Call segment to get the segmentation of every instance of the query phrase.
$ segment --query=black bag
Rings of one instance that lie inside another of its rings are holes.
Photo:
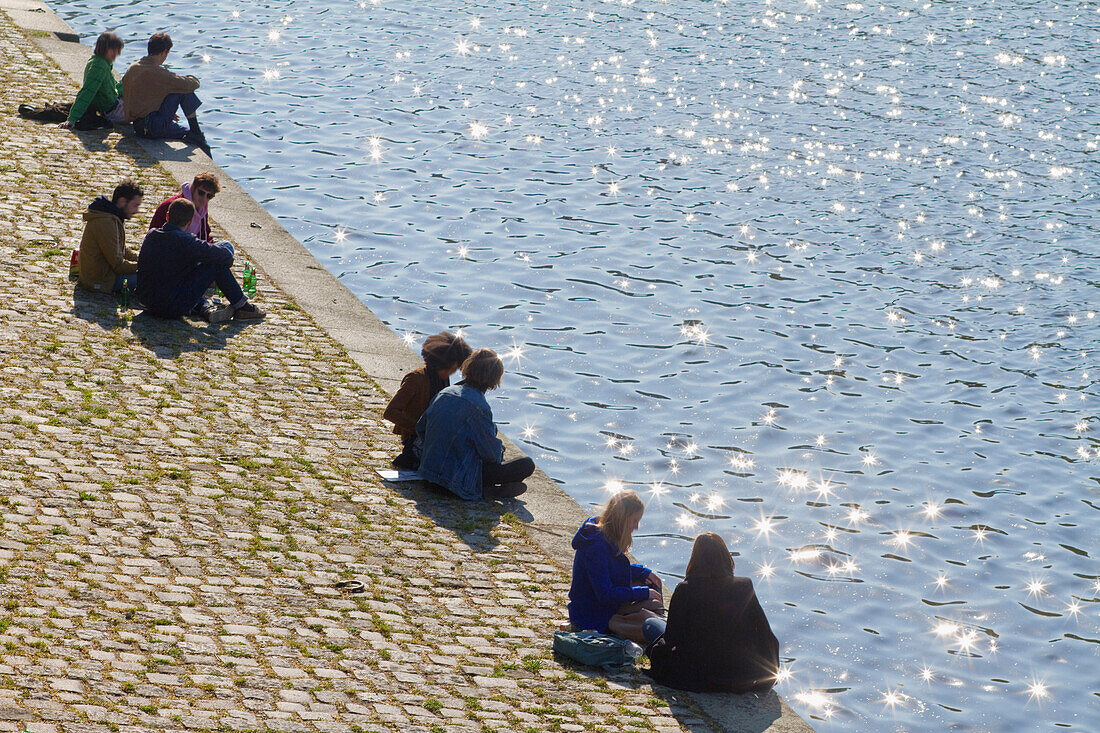
[[[19,115],[27,119],[50,123],[61,123],[67,120],[73,104],[66,102],[54,102],[41,107],[36,107],[29,104],[20,104],[18,108]],[[82,131],[112,127],[112,123],[103,115],[90,107],[83,116],[74,124],[74,128]]]

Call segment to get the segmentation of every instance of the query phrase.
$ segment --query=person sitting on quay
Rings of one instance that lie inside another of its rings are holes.
[[[384,419],[394,424],[393,432],[402,438],[403,451],[391,461],[395,469],[416,471],[421,461],[415,450],[416,428],[417,423],[435,396],[449,385],[449,380],[471,354],[472,350],[464,339],[450,332],[444,332],[428,337],[424,342],[421,353],[425,365],[410,372],[403,377],[399,388],[387,405],[383,414]]]
[[[213,244],[199,239],[185,230],[194,217],[195,209],[191,201],[180,198],[169,206],[166,224],[162,228],[152,230],[146,235],[139,254],[137,266],[138,286],[135,294],[151,315],[166,318],[176,318],[193,314],[214,324],[230,320],[252,321],[262,319],[266,314],[247,299],[231,270],[234,254],[233,246],[228,242]],[[211,282],[215,282],[230,304],[217,310],[203,295]]]
[[[202,104],[195,92],[201,84],[196,77],[178,75],[163,66],[173,44],[167,33],[156,33],[150,39],[147,46],[148,54],[129,67],[122,80],[125,120],[132,123],[137,136],[158,139],[181,139],[200,148],[209,155],[210,149],[197,118],[197,110]],[[181,108],[188,122],[189,129],[178,124],[175,120]]]
[[[126,246],[124,222],[135,215],[139,209],[143,199],[143,190],[127,178],[117,185],[110,198],[102,194],[93,200],[82,216],[85,223],[78,254],[78,282],[85,288],[99,292],[120,293],[126,279],[132,291],[136,286],[138,254]]]
[[[119,124],[124,121],[124,104],[120,96],[121,83],[116,81],[113,70],[113,63],[120,54],[124,46],[123,40],[115,33],[105,32],[98,37],[91,57],[85,67],[82,86],[72,103],[67,120],[58,126],[65,128],[90,129],[107,126],[103,123]]]
[[[168,198],[158,206],[150,223],[149,230],[161,228],[167,221],[167,214],[171,203],[182,198],[191,201],[195,208],[195,214],[190,223],[183,229],[201,240],[214,243],[209,222],[208,210],[209,204],[220,190],[220,185],[216,176],[210,172],[201,172],[196,174],[192,182],[183,184],[180,192]]]
[[[648,619],[643,625],[646,638],[661,636],[646,650],[652,664],[649,673],[655,682],[678,689],[699,692],[766,692],[774,686],[779,669],[779,645],[748,577],[734,577],[734,564],[726,544],[719,535],[709,532],[697,537],[686,571],[686,577],[674,590],[668,606],[667,625],[663,619]]]
[[[568,606],[569,620],[575,630],[592,630],[630,640],[642,645],[653,642],[660,633],[658,628],[643,626],[647,620],[657,618],[663,613],[662,583],[655,573],[641,564],[631,563],[626,554],[632,545],[632,537],[644,514],[644,505],[636,493],[630,490],[622,490],[611,497],[598,517],[590,517],[579,528],[572,541],[575,554]]]
[[[58,123],[58,127],[84,131],[109,127],[124,122],[124,105],[120,97],[121,85],[114,77],[113,64],[125,46],[123,40],[115,33],[105,32],[98,37],[91,56],[85,67],[82,85],[73,102],[55,102],[39,108],[29,104],[19,104],[18,111],[21,117],[38,121]]]
[[[467,500],[516,497],[527,490],[523,481],[535,471],[534,462],[528,457],[503,461],[504,447],[499,437],[485,393],[499,386],[505,369],[500,358],[492,349],[482,348],[473,352],[462,364],[463,382],[440,390],[416,425],[416,431],[422,447],[419,469],[420,477]]]

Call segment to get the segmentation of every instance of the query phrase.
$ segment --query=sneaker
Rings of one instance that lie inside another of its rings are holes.
[[[514,482],[484,487],[482,491],[484,499],[501,499],[514,498],[526,492],[527,488],[525,483],[521,482]]]
[[[235,309],[231,306],[227,305],[220,308],[214,308],[211,304],[202,316],[211,324],[223,323],[232,319],[235,315]]]
[[[255,321],[263,319],[266,315],[265,311],[259,308],[254,304],[249,302],[233,311],[232,318],[236,320]]]

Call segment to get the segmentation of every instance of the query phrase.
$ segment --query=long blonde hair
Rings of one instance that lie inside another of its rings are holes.
[[[630,549],[632,542],[632,528],[628,527],[628,520],[635,515],[644,511],[645,507],[643,502],[633,490],[624,490],[615,494],[609,499],[597,521],[597,525],[608,541],[623,555]]]

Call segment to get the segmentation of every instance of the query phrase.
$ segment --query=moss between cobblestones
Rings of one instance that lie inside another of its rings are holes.
[[[528,541],[521,522],[488,506],[463,504],[417,493],[398,493],[380,484],[374,473],[398,447],[378,415],[386,395],[299,307],[261,277],[259,298],[270,315],[261,325],[212,327],[191,321],[164,322],[121,311],[112,299],[75,290],[67,275],[68,253],[79,241],[81,213],[91,198],[131,176],[147,190],[144,210],[126,229],[135,247],[156,203],[179,187],[135,142],[112,131],[74,134],[17,118],[18,101],[64,99],[75,93],[71,83],[4,15],[0,15],[1,144],[8,159],[0,163],[0,570],[0,648],[0,730],[58,733],[225,731],[346,733],[388,730],[676,730],[703,725],[691,709],[674,700],[676,713],[636,674],[615,675],[613,687],[601,676],[560,666],[548,651],[550,633],[562,620],[568,577]],[[352,576],[366,583],[364,595],[342,596],[332,583]]]

